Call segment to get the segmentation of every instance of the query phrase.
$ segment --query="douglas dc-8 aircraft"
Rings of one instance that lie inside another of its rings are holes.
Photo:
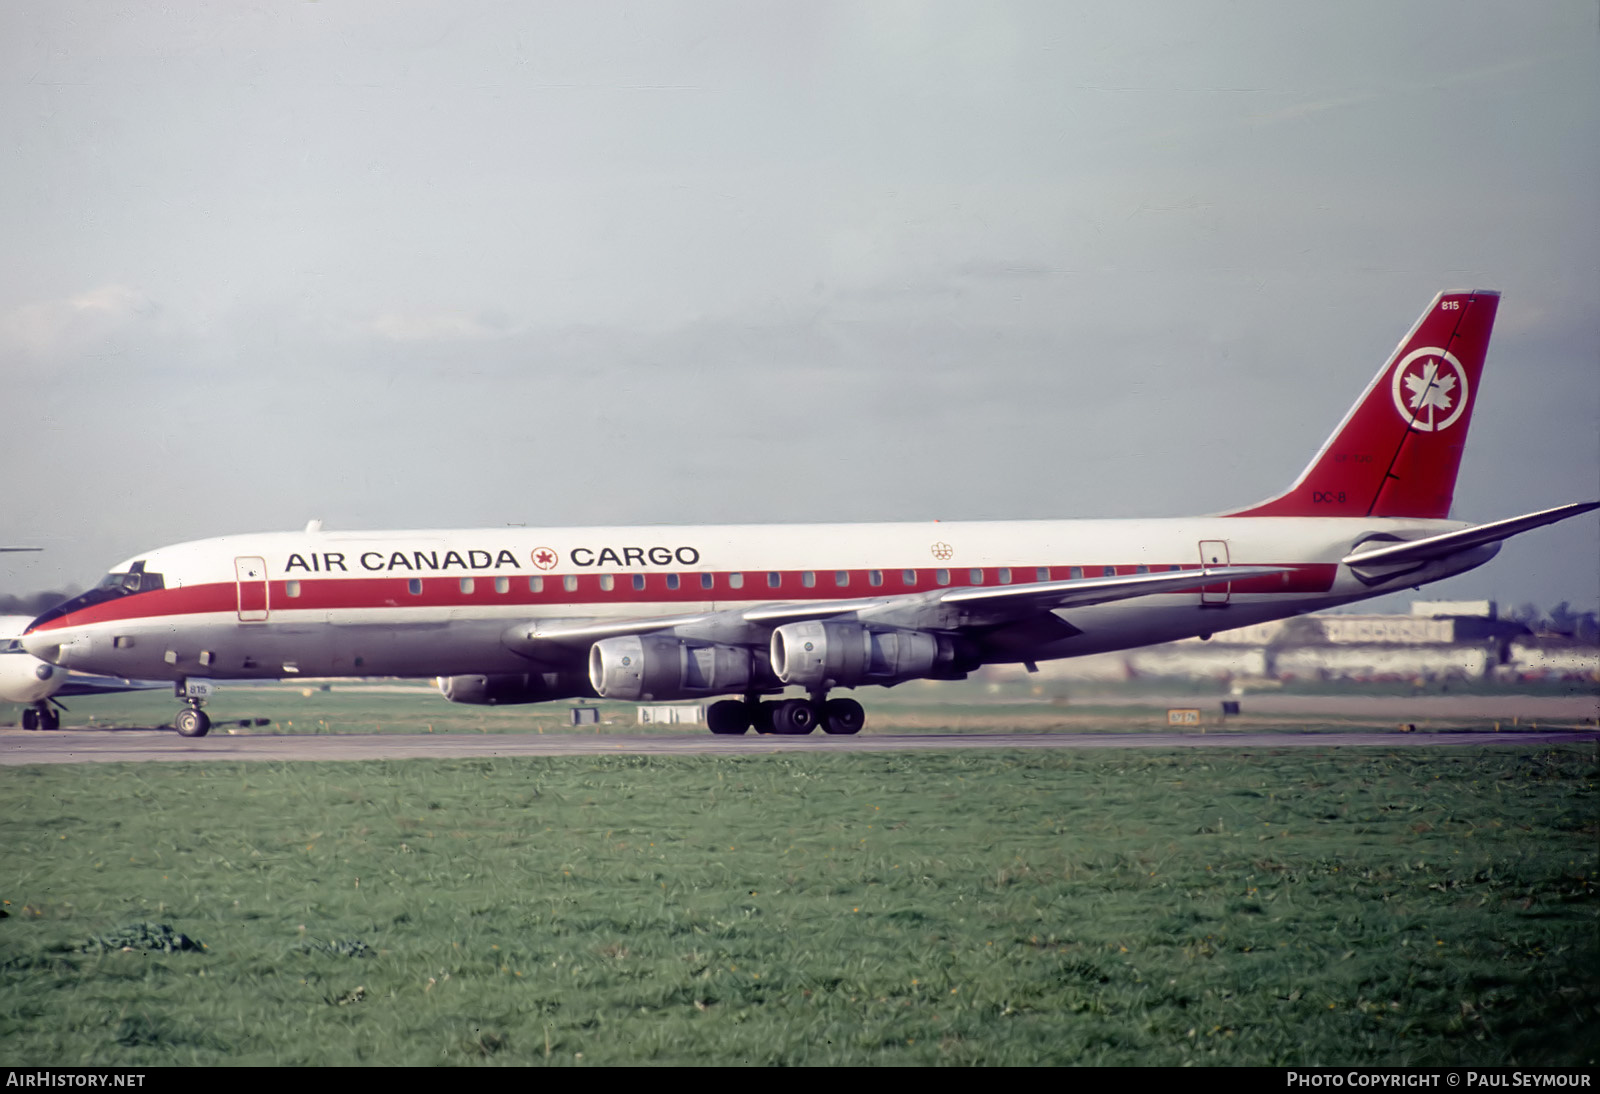
[[[1477,526],[1446,520],[1498,301],[1498,292],[1445,292],[1435,299],[1299,478],[1278,497],[1223,515],[1175,519],[835,525],[594,528],[327,533],[314,522],[305,532],[221,537],[148,551],[116,567],[97,587],[37,617],[22,640],[28,652],[58,664],[111,675],[171,679],[189,704],[174,721],[181,734],[200,737],[210,726],[200,704],[215,679],[369,676],[436,677],[446,698],[463,703],[523,703],[583,696],[654,701],[726,696],[707,711],[712,733],[856,733],[865,722],[861,704],[829,692],[920,679],[958,679],[982,664],[1038,661],[1159,643],[1341,605],[1449,577],[1483,564],[1512,535],[1600,507],[1600,502],[1575,504]],[[806,696],[763,701],[791,686]]]

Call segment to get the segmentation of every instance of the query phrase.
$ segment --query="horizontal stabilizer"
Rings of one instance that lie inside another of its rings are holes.
[[[1600,508],[1600,502],[1571,504],[1413,541],[1392,544],[1358,551],[1340,560],[1346,565],[1354,567],[1418,564],[1443,558],[1467,549],[1501,541],[1511,536]]]

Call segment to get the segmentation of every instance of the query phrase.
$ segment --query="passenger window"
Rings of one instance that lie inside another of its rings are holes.
[[[632,586],[635,591],[644,591],[646,583],[645,576],[641,574],[636,574],[632,576]]]
[[[563,578],[563,586],[565,590],[569,592],[576,591],[578,584],[578,580],[576,575],[568,575]]]
[[[913,569],[907,569],[902,571],[902,582],[904,586],[909,587],[917,585],[917,571]]]
[[[1150,573],[1150,566],[1142,564],[1136,567],[1136,572],[1140,574],[1146,574]]]
[[[1044,582],[1050,580],[1050,571],[1048,567],[1037,567],[1035,581]]]
[[[1081,567],[1074,566],[1069,569],[1069,579],[1081,579],[1083,576],[1083,571]]]
[[[542,576],[531,576],[529,579],[529,590],[533,593],[542,593],[544,585]]]
[[[950,571],[947,569],[940,569],[936,571],[936,580],[939,585],[948,585],[950,581]]]
[[[848,587],[850,583],[850,573],[847,571],[836,571],[834,577],[836,587]]]
[[[612,591],[614,588],[614,576],[609,574],[600,575],[599,582],[599,586],[602,591]]]
[[[666,575],[666,585],[669,590],[677,590],[680,586],[680,575],[675,573]]]
[[[731,589],[742,589],[744,582],[743,575],[739,572],[731,572],[728,576],[728,584]]]
[[[974,585],[982,585],[984,580],[982,568],[974,568],[969,571],[969,584]]]
[[[1116,576],[1115,566],[1103,566],[1103,576],[1108,577],[1112,577]]]
[[[285,592],[287,597],[296,598],[300,596],[300,582],[297,580],[290,580],[285,582]]]
[[[502,576],[494,578],[494,589],[497,594],[505,594],[509,592],[509,578]]]
[[[869,584],[875,587],[883,585],[883,575],[881,570],[870,570],[868,573]]]
[[[700,578],[701,589],[708,590],[713,589],[714,583],[714,576],[710,573],[701,573]]]
[[[420,595],[422,592],[422,580],[417,578],[413,578],[408,581],[408,590],[411,595]]]
[[[470,594],[474,592],[475,586],[475,579],[468,577],[464,577],[459,580],[459,587],[462,594]]]
[[[779,588],[781,584],[781,574],[778,572],[768,572],[768,586],[771,588]]]
[[[802,577],[802,582],[805,587],[810,588],[815,586],[816,582],[815,572],[811,571],[804,571]]]
[[[1001,567],[998,571],[998,582],[1003,585],[1010,584],[1012,579],[1010,568]]]

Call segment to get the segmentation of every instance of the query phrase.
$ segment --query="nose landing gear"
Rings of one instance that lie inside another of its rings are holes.
[[[59,715],[48,701],[41,701],[22,711],[22,728],[27,731],[41,730],[52,731],[59,729],[60,723]]]
[[[173,726],[181,736],[195,738],[206,736],[211,727],[211,721],[201,708],[205,699],[211,695],[213,686],[210,680],[196,679],[178,681],[174,688],[176,696],[186,702],[187,708],[179,712],[173,721]]]
[[[191,706],[179,712],[173,722],[174,727],[181,736],[196,738],[205,736],[209,731],[211,724],[209,717],[201,710],[198,701],[191,701]]]

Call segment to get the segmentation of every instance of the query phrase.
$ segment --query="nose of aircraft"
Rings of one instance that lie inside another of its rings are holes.
[[[66,636],[57,631],[48,631],[44,632],[31,632],[23,635],[20,640],[22,647],[32,656],[47,662],[55,662],[59,661],[61,647]]]

